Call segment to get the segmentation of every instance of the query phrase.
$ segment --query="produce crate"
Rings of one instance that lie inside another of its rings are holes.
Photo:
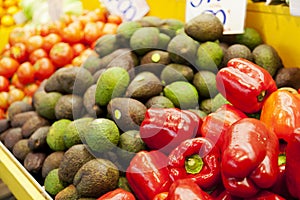
[[[0,141],[0,177],[17,199],[31,200],[50,200],[52,199],[48,194],[41,186],[23,166],[4,145]]]

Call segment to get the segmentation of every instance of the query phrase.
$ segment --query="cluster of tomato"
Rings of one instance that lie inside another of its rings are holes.
[[[20,10],[19,5],[19,0],[0,0],[0,25],[7,27],[11,26],[15,24],[14,15],[15,14]]]
[[[7,45],[0,54],[0,118],[4,118],[7,109],[12,102],[20,100],[27,100],[30,102],[32,96],[42,81],[48,78],[59,68],[64,67],[80,66],[90,54],[95,53],[93,47],[97,39],[103,35],[108,34],[115,34],[118,26],[123,21],[120,17],[107,12],[105,8],[98,8],[91,11],[86,11],[81,15],[77,16],[71,15],[65,15],[59,20],[33,27],[29,26],[17,27],[12,30],[9,36],[9,40]]]

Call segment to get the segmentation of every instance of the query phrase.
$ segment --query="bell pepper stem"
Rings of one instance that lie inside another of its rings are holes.
[[[194,155],[187,157],[185,161],[185,166],[186,172],[191,174],[195,174],[199,173],[202,169],[203,167],[203,163],[204,165],[202,158],[198,155],[200,154],[194,154]]]
[[[258,102],[262,102],[264,98],[266,95],[266,91],[262,91],[257,97]]]
[[[278,157],[278,166],[279,166],[286,163],[286,155],[284,154],[280,154]]]

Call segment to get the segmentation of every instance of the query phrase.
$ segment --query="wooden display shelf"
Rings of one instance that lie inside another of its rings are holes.
[[[17,199],[28,200],[52,200],[51,196],[46,192],[43,188],[32,176],[21,164],[5,146],[0,141],[0,179],[7,185],[9,189],[12,193]]]

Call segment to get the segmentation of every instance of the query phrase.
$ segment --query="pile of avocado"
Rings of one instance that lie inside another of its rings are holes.
[[[15,156],[46,190],[51,195],[57,200],[66,199],[96,199],[105,193],[119,187],[130,190],[125,177],[126,169],[136,152],[148,149],[141,138],[139,132],[139,127],[144,118],[147,109],[151,107],[170,108],[174,107],[191,110],[202,118],[228,102],[217,90],[215,77],[218,70],[226,66],[226,62],[232,57],[242,57],[250,60],[265,68],[275,77],[279,69],[283,68],[280,58],[275,49],[264,43],[257,30],[246,27],[244,34],[230,35],[223,35],[223,25],[216,16],[209,14],[201,14],[186,23],[173,19],[163,19],[153,16],[147,16],[137,21],[124,22],[119,26],[115,35],[104,35],[97,40],[94,48],[95,52],[81,66],[69,68],[60,68],[48,79],[43,82],[38,90],[34,95],[32,105],[24,102],[15,102],[8,108],[8,118],[0,121],[0,139]]]

